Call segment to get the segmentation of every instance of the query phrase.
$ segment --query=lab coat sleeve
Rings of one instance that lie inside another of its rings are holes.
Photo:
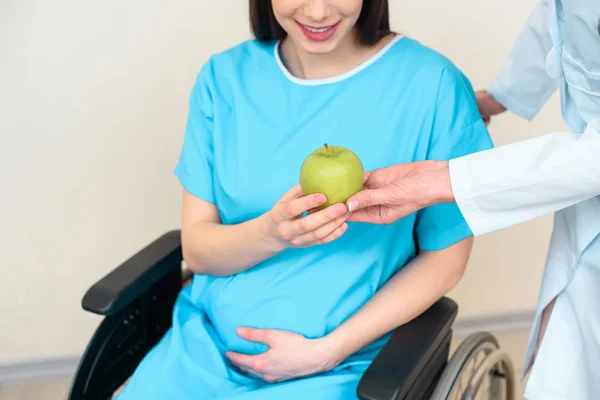
[[[524,222],[562,209],[600,195],[600,118],[590,123],[583,134],[557,132],[454,159],[449,164],[451,185],[457,204],[474,235],[478,236]]]
[[[499,74],[487,90],[499,103],[512,112],[528,120],[533,119],[552,94],[557,90],[559,82],[548,74],[546,66],[548,57],[552,57],[554,53],[552,38],[549,29],[549,19],[554,17],[550,2],[555,0],[541,0],[530,16],[527,24],[519,36]]]

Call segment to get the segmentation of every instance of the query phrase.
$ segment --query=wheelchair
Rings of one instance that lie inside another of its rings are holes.
[[[83,310],[104,316],[90,341],[79,364],[69,392],[68,400],[109,400],[129,378],[143,358],[171,327],[173,306],[182,287],[190,282],[192,273],[184,266],[179,229],[165,234],[134,255],[91,287],[82,299]],[[361,377],[357,389],[357,398],[364,400],[472,400],[477,399],[514,400],[514,373],[510,358],[499,346],[497,341],[490,333],[480,332],[467,337],[449,358],[453,326],[458,310],[457,304],[448,298],[442,298],[417,318],[398,328]]]

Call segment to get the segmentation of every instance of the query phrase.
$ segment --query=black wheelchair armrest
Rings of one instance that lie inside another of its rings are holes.
[[[369,400],[426,399],[427,395],[424,391],[431,390],[447,362],[451,337],[451,328],[459,309],[455,302],[447,298],[442,298],[425,312],[410,322],[398,328],[365,372],[360,380],[357,391],[360,399]]]
[[[69,400],[86,400],[111,399],[112,395],[132,374],[143,358],[164,335],[171,326],[173,308],[184,281],[190,274],[183,270],[180,231],[176,230],[165,234],[144,248],[92,286],[84,296],[82,303],[84,309],[104,316],[88,345],[81,359],[72,384],[69,396]]]
[[[151,287],[176,268],[181,268],[182,255],[180,234],[180,230],[174,230],[163,235],[130,258],[91,287],[85,295],[82,301],[83,310],[102,315],[112,315],[124,309],[143,294]]]

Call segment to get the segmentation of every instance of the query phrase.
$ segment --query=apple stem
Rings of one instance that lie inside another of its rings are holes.
[[[324,145],[326,152],[326,156],[329,156],[330,155],[329,148],[328,144],[326,142]]]

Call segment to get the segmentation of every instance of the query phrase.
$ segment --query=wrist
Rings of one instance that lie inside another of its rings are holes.
[[[334,368],[355,352],[349,336],[345,334],[343,330],[339,327],[322,338],[317,339],[320,343],[320,356],[322,364],[324,364],[326,371]]]
[[[429,184],[428,185],[426,206],[441,203],[451,203],[455,201],[454,195],[452,189],[449,170],[449,161],[432,161],[427,167],[428,171],[426,173]]]
[[[278,253],[284,250],[288,247],[278,236],[276,232],[270,212],[267,212],[256,219],[258,234],[260,238],[266,245],[270,252],[274,253]]]

